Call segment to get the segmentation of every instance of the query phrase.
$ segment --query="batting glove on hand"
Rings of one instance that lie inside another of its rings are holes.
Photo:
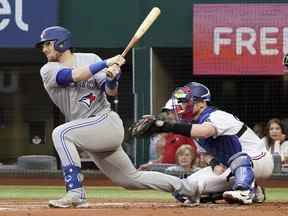
[[[106,59],[106,63],[108,67],[109,67],[115,64],[119,66],[121,66],[126,62],[125,57],[124,59],[121,55],[117,55],[113,57],[112,58]]]
[[[116,65],[118,64],[114,64],[110,66],[109,66],[106,71],[106,75],[108,79],[112,80],[116,79],[118,80],[121,74],[120,66]]]

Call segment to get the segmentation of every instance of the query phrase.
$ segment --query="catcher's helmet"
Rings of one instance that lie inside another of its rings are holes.
[[[55,50],[60,51],[58,52],[63,52],[71,48],[72,46],[72,37],[71,32],[64,28],[59,26],[51,26],[53,27],[49,27],[43,30],[40,37],[40,42],[37,43],[36,46],[37,47],[41,46],[44,42],[49,41],[55,41],[54,46]]]
[[[194,82],[190,82],[184,86],[177,89],[175,91],[173,95],[175,99],[180,102],[187,102],[190,100],[194,101],[201,100],[209,102],[211,99],[210,90],[204,85],[200,83]]]
[[[191,89],[191,95],[194,100],[201,100],[209,102],[211,99],[210,90],[204,85],[200,83],[195,82],[191,82],[185,85]]]
[[[204,101],[209,102],[211,99],[211,97],[209,89],[204,85],[200,83],[194,82],[190,82],[184,86],[176,89],[173,93],[173,98],[175,102],[176,100],[179,105],[178,105],[176,110],[175,110],[177,115],[178,114],[180,118],[185,119],[192,119],[195,114],[193,110],[193,107],[196,101]],[[183,106],[183,104],[184,103],[187,105]]]

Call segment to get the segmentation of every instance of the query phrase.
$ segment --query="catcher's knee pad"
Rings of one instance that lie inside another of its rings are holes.
[[[228,164],[231,170],[232,174],[235,178],[235,181],[233,187],[234,190],[240,189],[243,190],[247,190],[252,188],[253,186],[255,176],[254,174],[252,161],[249,155],[243,152],[240,152],[235,154],[229,159]]]

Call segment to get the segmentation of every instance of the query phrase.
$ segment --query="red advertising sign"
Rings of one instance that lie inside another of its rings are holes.
[[[193,8],[193,74],[198,75],[282,75],[284,69],[282,64],[283,54],[288,52],[288,4],[195,4]]]

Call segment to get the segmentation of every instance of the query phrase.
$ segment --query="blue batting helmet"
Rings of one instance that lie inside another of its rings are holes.
[[[72,46],[72,36],[71,32],[64,28],[59,26],[51,26],[53,27],[49,27],[43,30],[40,37],[40,43],[39,41],[36,45],[36,47],[38,47],[47,41],[55,41],[54,46],[55,50],[60,51],[58,52],[63,52],[71,48]]]

